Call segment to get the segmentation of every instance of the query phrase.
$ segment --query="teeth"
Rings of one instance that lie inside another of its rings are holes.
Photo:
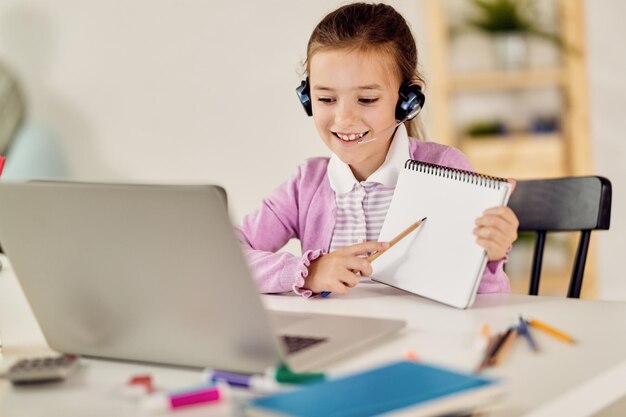
[[[345,141],[352,141],[358,139],[360,139],[368,133],[366,132],[361,132],[363,133],[353,134],[344,134],[336,133],[337,136],[341,139]]]

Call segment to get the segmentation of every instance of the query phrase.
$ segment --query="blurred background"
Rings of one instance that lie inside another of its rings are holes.
[[[308,37],[319,19],[345,2],[326,0],[311,1],[101,0],[3,0],[0,4],[0,153],[8,157],[3,179],[57,178],[79,180],[165,183],[217,183],[227,188],[234,223],[258,206],[263,198],[290,176],[305,158],[328,154],[298,102],[294,90],[300,82]],[[426,80],[427,104],[422,116],[427,139],[462,148],[479,172],[518,178],[541,178],[590,174],[607,176],[613,183],[613,216],[610,231],[594,232],[582,297],[626,300],[626,281],[617,263],[626,245],[626,224],[621,217],[626,204],[626,117],[622,114],[626,106],[626,55],[624,51],[626,3],[609,0],[414,0],[388,1],[404,15],[415,33],[420,57],[420,68]],[[548,243],[540,294],[564,294],[575,245],[568,236],[557,236]],[[527,292],[532,241],[523,235],[514,247],[508,269],[516,292]],[[298,244],[289,244],[287,250],[298,252]]]

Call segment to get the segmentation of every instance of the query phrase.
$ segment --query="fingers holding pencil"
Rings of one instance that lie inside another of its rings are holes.
[[[427,219],[425,217],[411,225],[396,236],[390,242],[366,242],[337,250],[331,255],[336,256],[337,254],[344,253],[351,256],[356,256],[361,255],[370,251],[377,250],[365,259],[361,259],[355,258],[355,262],[359,262],[360,269],[357,264],[347,265],[349,270],[355,273],[360,272],[362,276],[367,276],[371,275],[371,262],[408,235],[422,224]],[[310,273],[308,278],[309,282],[313,276],[316,275],[316,268],[319,261],[315,261],[311,264]],[[320,296],[326,297],[332,293],[329,291],[322,291]],[[314,290],[310,285],[305,277],[306,288]],[[351,287],[355,285],[347,285],[345,279],[343,279],[344,285]],[[346,291],[343,287],[341,293],[345,293]],[[327,254],[325,258],[331,258]],[[375,244],[376,248],[371,247]]]

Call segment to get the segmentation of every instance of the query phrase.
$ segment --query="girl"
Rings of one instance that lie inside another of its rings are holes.
[[[312,116],[321,139],[332,152],[331,158],[310,158],[253,213],[245,217],[238,231],[259,290],[266,293],[293,291],[305,297],[327,291],[342,295],[359,282],[359,276],[369,276],[372,272],[371,264],[364,258],[368,253],[387,248],[388,242],[376,242],[392,196],[399,173],[405,161],[409,158],[466,170],[472,169],[466,158],[455,148],[418,140],[414,121],[408,121],[401,106],[409,94],[420,102],[422,78],[417,71],[417,52],[415,42],[405,19],[389,5],[356,3],[344,6],[327,15],[315,28],[309,40],[305,65],[307,79],[298,90],[305,109]],[[487,251],[488,261],[478,292],[509,292],[509,283],[503,268],[507,252],[517,237],[518,220],[509,208],[503,206],[489,209],[476,222],[476,242]],[[276,252],[294,237],[300,239],[303,253],[300,258],[285,252]]]

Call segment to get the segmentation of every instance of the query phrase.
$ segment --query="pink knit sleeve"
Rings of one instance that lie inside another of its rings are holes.
[[[305,298],[310,298],[314,293],[310,290],[302,288],[304,284],[304,280],[309,274],[308,268],[311,262],[319,257],[324,254],[323,251],[319,250],[311,251],[313,250],[307,250],[301,258],[301,262],[298,266],[295,276],[295,280],[292,288],[295,293],[304,297]]]

